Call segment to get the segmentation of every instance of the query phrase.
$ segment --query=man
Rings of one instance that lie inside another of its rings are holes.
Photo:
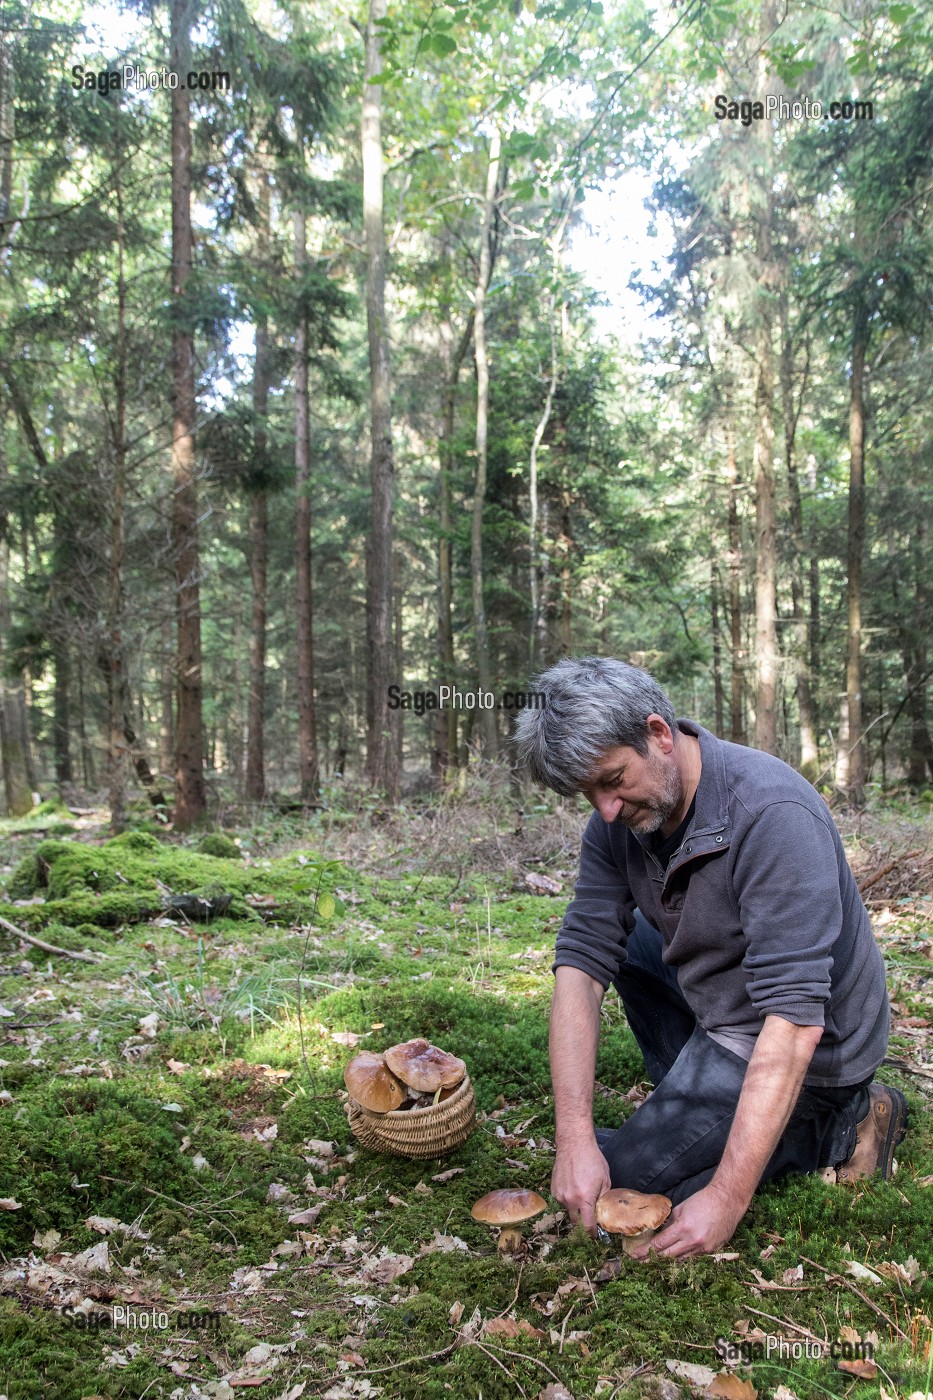
[[[522,712],[516,731],[517,750],[536,780],[567,796],[581,791],[595,809],[583,836],[579,877],[557,940],[550,1038],[557,1146],[551,1192],[593,1234],[596,1200],[611,1186],[665,1194],[675,1203],[668,1222],[650,1246],[672,1258],[713,1252],[728,1242],[760,1183],[788,1172],[835,1168],[840,1182],[891,1171],[893,1151],[906,1129],[906,1103],[898,1090],[870,1083],[886,1052],[890,1016],[883,962],[828,807],[805,779],[774,756],[719,740],[695,723],[676,719],[667,695],[646,672],[615,659],[566,659],[539,677],[547,707]],[[619,1130],[593,1130],[592,1103],[602,998],[610,984],[616,987],[656,1088]]]

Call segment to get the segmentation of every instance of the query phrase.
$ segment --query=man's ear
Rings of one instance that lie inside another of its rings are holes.
[[[650,714],[646,721],[649,739],[655,739],[662,753],[668,755],[673,751],[675,739],[671,728],[663,718],[655,714]]]

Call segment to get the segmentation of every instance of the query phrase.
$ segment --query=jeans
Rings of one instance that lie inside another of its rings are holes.
[[[614,983],[623,1001],[626,1015],[655,1087],[653,1093],[618,1130],[597,1129],[597,1141],[609,1165],[612,1186],[664,1194],[676,1205],[707,1185],[720,1162],[728,1138],[748,1062],[710,1037],[699,1025],[680,992],[675,969],[661,962],[661,935],[636,911],[636,926],[628,940],[627,959]],[[761,1183],[790,1172],[805,1173],[846,1161],[855,1148],[856,1124],[869,1112],[868,1079],[854,1086],[802,1089],[788,1124],[762,1174]]]

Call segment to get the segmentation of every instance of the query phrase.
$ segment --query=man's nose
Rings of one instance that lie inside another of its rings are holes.
[[[608,793],[602,793],[597,796],[596,805],[599,814],[607,824],[613,823],[618,815],[623,804],[621,798],[616,795]]]

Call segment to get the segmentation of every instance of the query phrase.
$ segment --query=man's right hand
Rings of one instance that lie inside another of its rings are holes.
[[[608,1165],[594,1138],[568,1146],[558,1146],[551,1182],[551,1194],[566,1208],[571,1225],[581,1223],[592,1237],[596,1234],[595,1206],[598,1198],[612,1186]]]

